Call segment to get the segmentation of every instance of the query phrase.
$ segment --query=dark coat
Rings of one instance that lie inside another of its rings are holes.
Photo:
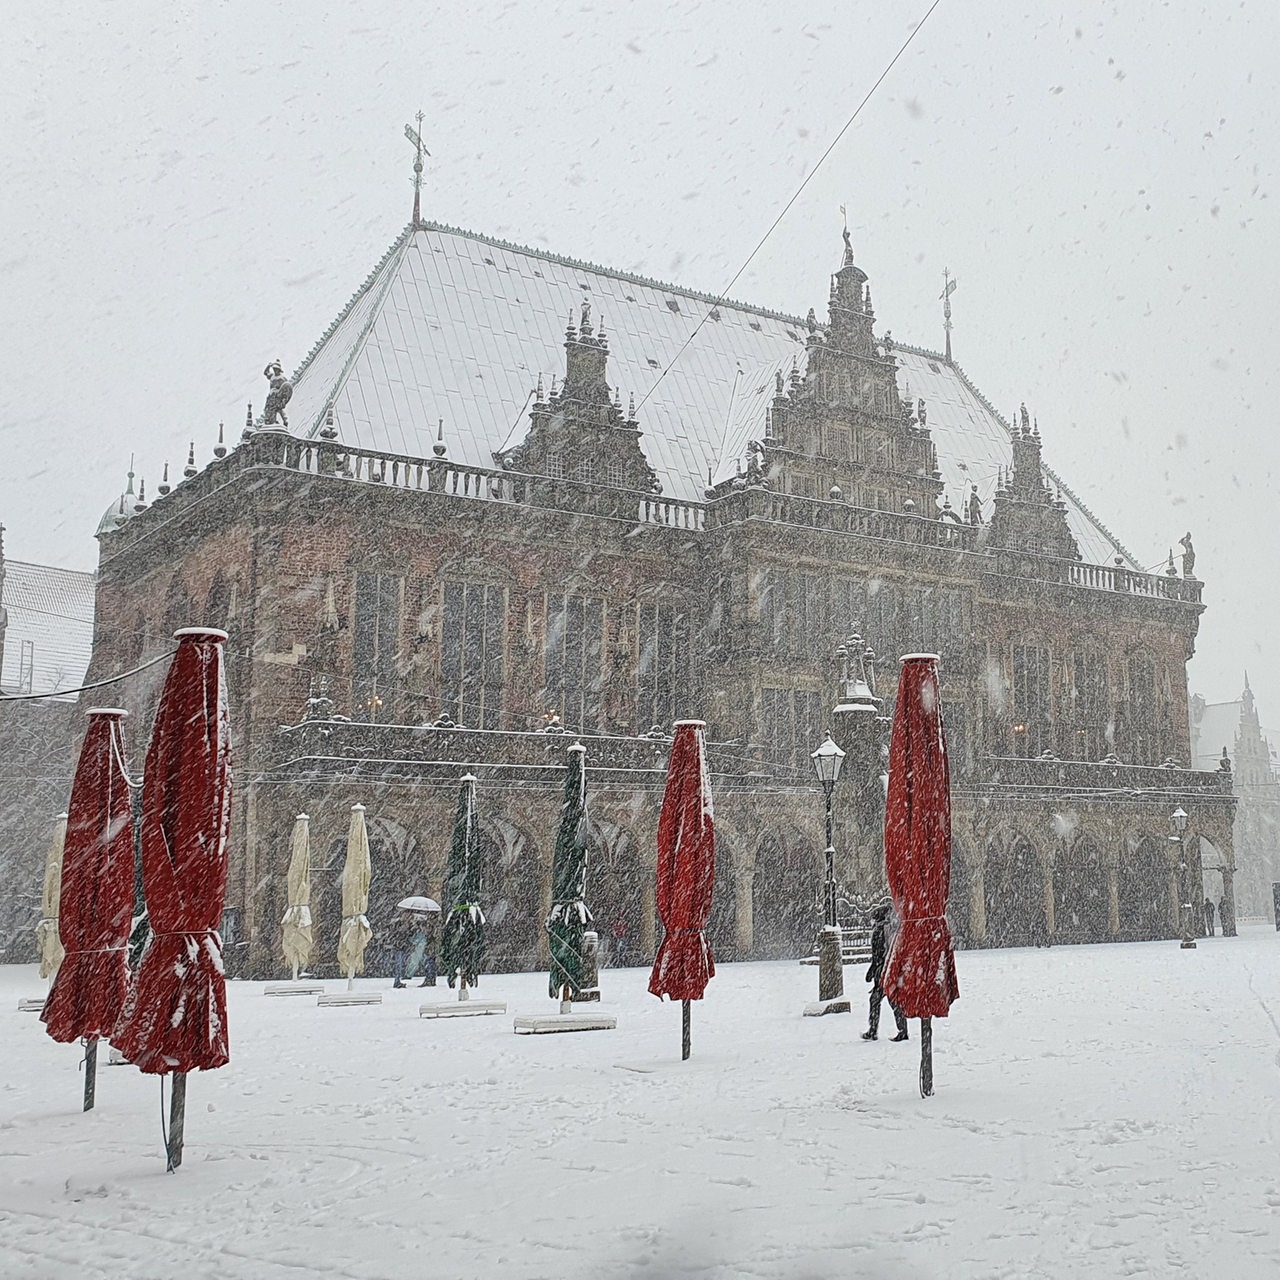
[[[416,921],[402,916],[395,916],[391,922],[388,932],[388,940],[392,951],[397,953],[402,952],[406,953],[411,950],[418,930]]]
[[[871,935],[871,960],[864,980],[880,984],[887,962],[888,944],[888,929],[886,920],[878,920],[874,923]]]

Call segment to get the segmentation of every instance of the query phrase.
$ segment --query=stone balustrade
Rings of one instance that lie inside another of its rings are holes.
[[[1140,793],[1165,792],[1172,794],[1196,792],[1230,796],[1233,774],[1227,770],[1202,771],[1170,766],[1154,766],[1046,758],[986,757],[980,763],[976,776],[978,785],[998,785],[1004,794],[1014,788],[1047,792],[1086,792],[1098,791]]]
[[[728,527],[750,519],[918,546],[973,553],[991,562],[989,571],[978,560],[977,569],[1092,590],[1200,605],[1202,585],[1198,580],[1005,550],[989,551],[980,545],[980,529],[960,522],[854,506],[843,501],[817,500],[750,485],[703,503],[512,471],[468,466],[440,457],[418,458],[317,439],[300,439],[283,430],[265,429],[253,433],[236,448],[106,535],[102,557],[105,562],[146,536],[161,511],[177,514],[184,506],[207,497],[249,470],[272,468],[409,492],[546,509],[588,512],[631,520],[643,525],[695,531]]]

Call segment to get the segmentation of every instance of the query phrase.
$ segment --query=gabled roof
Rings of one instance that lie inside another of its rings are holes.
[[[718,479],[733,472],[748,440],[762,438],[775,375],[805,361],[806,322],[788,316],[431,223],[419,223],[404,231],[296,372],[289,414],[295,434],[316,435],[332,405],[340,439],[348,444],[415,457],[430,457],[440,418],[449,458],[456,463],[493,468],[495,452],[523,439],[537,379],[563,375],[565,325],[588,300],[595,324],[608,332],[610,379],[625,403],[635,393],[644,451],[670,497],[700,502],[710,473]],[[996,487],[997,470],[1012,463],[1009,426],[958,368],[936,353],[897,344],[900,393],[924,400],[948,497],[962,511],[972,480],[986,503]],[[1086,560],[1103,564],[1122,554],[1133,568],[1141,567],[1107,529],[1063,486],[1070,526]]]
[[[83,682],[91,657],[95,600],[95,574],[5,559],[4,564],[3,606],[7,614],[0,688],[6,693],[49,693],[78,688]]]

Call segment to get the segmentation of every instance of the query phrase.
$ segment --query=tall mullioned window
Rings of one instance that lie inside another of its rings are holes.
[[[444,587],[441,635],[441,709],[453,719],[471,728],[498,729],[500,724],[505,668],[506,588],[494,585],[446,583]]]
[[[644,603],[638,607],[638,645],[636,722],[638,731],[642,732],[655,725],[669,731],[672,721],[698,716],[701,710],[701,700],[693,686],[691,663],[692,630],[690,620],[683,610],[672,604]]]
[[[791,768],[804,781],[809,781],[812,770],[809,756],[820,745],[826,728],[823,709],[829,700],[818,692],[766,687],[761,689],[761,735],[767,756],[773,763]]]
[[[1100,760],[1112,750],[1112,731],[1109,681],[1105,657],[1099,652],[1082,651],[1073,654],[1069,712],[1064,754],[1077,758],[1095,761]]]
[[[1047,648],[1032,646],[1015,646],[1013,650],[1013,719],[1011,725],[1012,751],[1013,755],[1034,757],[1052,744],[1051,679],[1050,653]]]
[[[548,709],[559,713],[564,725],[572,731],[599,732],[604,668],[603,663],[604,603],[601,599],[551,593],[546,599],[545,699]]]
[[[397,670],[402,605],[403,579],[400,575],[360,572],[356,574],[352,642],[352,719],[372,722],[394,720],[398,712],[395,704],[399,690]]]

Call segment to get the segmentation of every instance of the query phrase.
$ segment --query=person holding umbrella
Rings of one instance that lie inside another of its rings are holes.
[[[887,904],[881,903],[872,909],[871,959],[865,978],[873,984],[870,995],[869,1028],[861,1037],[865,1040],[877,1040],[878,1030],[882,1001],[885,997],[882,982],[888,955],[888,929],[887,925],[890,909]],[[908,1037],[907,1023],[901,1009],[891,1000],[890,1006],[895,1018],[898,1034],[891,1038],[895,1042],[907,1041]]]
[[[416,939],[418,928],[416,918],[408,911],[401,910],[392,920],[389,931],[393,968],[393,989],[404,989],[408,957]]]

